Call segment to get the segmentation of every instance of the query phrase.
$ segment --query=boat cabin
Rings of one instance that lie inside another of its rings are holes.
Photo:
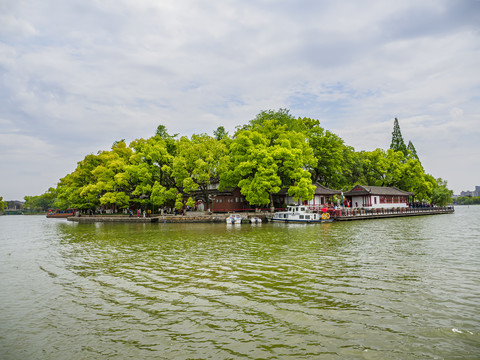
[[[275,212],[271,220],[275,222],[298,222],[302,223],[321,222],[332,221],[330,214],[326,212],[322,213],[310,212],[308,205],[287,205],[287,211],[279,212]]]

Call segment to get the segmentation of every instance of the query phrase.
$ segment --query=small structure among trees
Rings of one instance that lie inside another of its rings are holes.
[[[387,208],[408,207],[409,197],[414,195],[414,193],[401,190],[394,187],[364,186],[357,185],[350,190],[344,193],[344,195],[351,207],[358,208],[372,209],[375,208]]]

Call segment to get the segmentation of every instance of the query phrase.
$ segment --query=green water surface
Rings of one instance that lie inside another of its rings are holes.
[[[0,216],[0,359],[479,359],[480,353],[480,207],[457,207],[455,214],[310,225],[272,224],[250,225],[201,224],[79,224],[41,216]]]

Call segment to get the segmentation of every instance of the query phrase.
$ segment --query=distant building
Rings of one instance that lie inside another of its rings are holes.
[[[461,191],[460,196],[465,197],[479,197],[480,195],[480,186],[475,186],[475,190],[473,191]]]
[[[23,210],[24,204],[24,202],[20,201],[7,201],[7,205],[5,210]]]

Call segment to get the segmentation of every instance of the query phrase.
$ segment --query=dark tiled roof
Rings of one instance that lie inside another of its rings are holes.
[[[368,195],[383,195],[404,196],[411,196],[415,193],[401,190],[394,187],[369,186],[357,185],[349,191],[344,193],[344,196]]]
[[[341,194],[341,190],[334,190],[317,183],[315,183],[316,188],[315,191],[315,195],[328,195],[326,196],[332,195]],[[288,196],[288,188],[284,188],[279,191],[280,192],[275,193],[275,195],[284,195]]]
[[[316,186],[315,195],[337,195],[341,194],[341,191],[328,188],[320,184],[316,183],[315,186]]]

